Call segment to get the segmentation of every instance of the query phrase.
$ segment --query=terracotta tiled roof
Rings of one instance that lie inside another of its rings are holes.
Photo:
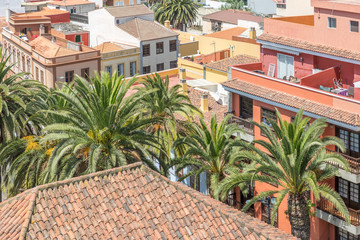
[[[95,4],[95,3],[90,1],[84,0],[67,0],[63,1],[51,1],[46,4],[49,4],[63,6],[67,6],[82,5],[91,4]]]
[[[63,14],[67,14],[70,12],[58,9],[51,9],[47,7],[44,7],[41,11],[33,12],[23,13],[17,14],[15,15],[22,16],[49,16]]]
[[[209,111],[203,113],[203,118],[205,122],[205,123],[210,124],[213,114],[216,114],[218,122],[222,121],[224,117],[226,112],[228,112],[228,107],[220,104],[212,97],[208,93],[208,101]],[[191,102],[194,105],[200,109],[201,103],[201,95],[205,92],[192,88],[193,87],[188,87],[188,95]],[[198,117],[195,117],[195,121],[199,123],[200,121]],[[187,80],[190,81],[192,80]]]
[[[338,109],[322,104],[309,100],[278,91],[237,79],[233,79],[222,83],[223,86],[237,90],[256,96],[266,99],[292,107],[299,109],[302,108],[306,111],[316,114],[320,116],[355,126],[360,126],[357,114],[345,111]]]
[[[213,33],[205,35],[205,36],[210,37],[225,39],[229,40],[233,40],[233,36],[238,36],[240,35],[247,30],[247,28],[239,27],[235,27],[226,30],[220,31]]]
[[[173,182],[139,163],[135,164],[36,187],[25,192],[0,204],[0,239],[143,239],[296,239],[289,235],[263,222],[200,193],[178,182]]]
[[[321,53],[337,56],[360,61],[360,52],[355,52],[344,49],[341,49],[330,46],[318,44],[296,39],[279,36],[267,33],[265,33],[260,36],[256,39],[260,40],[279,44],[297,48],[308,50]]]
[[[231,10],[225,10],[217,12],[203,16],[203,19],[217,20],[218,21],[230,23],[237,25],[238,24],[238,20],[243,20],[247,21],[258,22],[258,23],[263,22],[263,17],[256,16],[254,15],[250,12],[243,11],[230,9]]]
[[[173,37],[177,36],[179,34],[168,28],[158,23],[153,21],[149,21],[138,18],[134,18],[134,19],[118,26],[121,29],[138,39],[143,41],[162,38]]]
[[[251,56],[245,55],[239,55],[234,57],[228,58],[226,58],[222,60],[206,64],[205,66],[213,69],[225,72],[227,72],[227,71],[230,66],[244,64],[248,64],[252,63],[259,62],[259,59],[256,58]]]
[[[105,42],[93,48],[100,50],[101,53],[106,53],[116,51],[124,50],[125,49],[120,46],[114,43],[110,42]]]
[[[111,7],[105,7],[104,9],[110,13],[113,16],[117,18],[120,18],[132,16],[137,16],[141,15],[154,14],[154,12],[149,8],[143,4],[140,4],[136,5],[121,6]]]

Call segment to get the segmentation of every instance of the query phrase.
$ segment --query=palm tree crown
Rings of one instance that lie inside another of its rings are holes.
[[[309,239],[310,235],[310,222],[308,202],[310,190],[318,201],[320,196],[330,201],[343,215],[348,222],[349,214],[347,208],[338,193],[333,190],[324,180],[329,179],[335,176],[337,172],[336,168],[329,164],[329,162],[335,162],[346,169],[348,168],[348,164],[344,158],[338,154],[334,153],[326,153],[325,146],[334,145],[343,151],[344,145],[341,140],[335,137],[321,137],[326,126],[326,119],[318,119],[309,125],[310,118],[303,118],[302,109],[296,116],[294,121],[290,123],[283,121],[277,110],[278,125],[275,121],[268,119],[272,127],[270,127],[264,123],[260,124],[254,122],[269,141],[261,140],[256,140],[252,143],[247,143],[243,145],[249,150],[242,152],[242,157],[250,160],[254,163],[247,167],[241,172],[234,173],[220,184],[216,192],[216,196],[226,197],[226,193],[241,183],[254,181],[265,182],[278,185],[280,190],[262,192],[246,204],[243,209],[244,211],[257,201],[265,197],[276,194],[276,202],[272,210],[272,223],[274,222],[277,210],[284,199],[288,195],[288,210],[289,218],[292,228],[292,234],[302,239]]]

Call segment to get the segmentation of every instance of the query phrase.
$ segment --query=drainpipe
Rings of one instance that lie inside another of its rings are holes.
[[[140,42],[140,73],[142,76],[143,72],[143,44],[141,40]]]

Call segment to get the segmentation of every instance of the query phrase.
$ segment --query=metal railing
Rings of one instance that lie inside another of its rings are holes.
[[[286,8],[286,3],[277,3],[276,6],[277,4],[277,8],[287,9]]]
[[[228,205],[232,207],[241,211],[243,204],[240,202],[236,200],[236,194],[234,193],[230,193],[232,194],[229,194],[225,202]],[[249,208],[249,209],[246,213],[251,216],[253,217],[255,216],[255,212],[254,208]]]
[[[322,198],[317,204],[317,208],[335,216],[341,219],[344,219],[341,213],[328,201]],[[348,209],[350,217],[351,224],[355,226],[360,226],[360,210],[356,210],[349,208]]]
[[[246,133],[251,135],[254,136],[254,124],[253,124],[247,120],[236,116],[231,113],[232,112],[228,112],[224,114],[226,115],[231,114],[232,116],[229,121],[229,124],[234,123],[239,125],[245,132]]]
[[[355,174],[359,174],[360,172],[360,158],[355,158],[339,152],[328,149],[325,150],[329,153],[337,153],[343,156],[348,162],[350,166],[350,172]],[[329,162],[333,165],[339,167],[343,169],[343,168],[336,163],[334,162]]]

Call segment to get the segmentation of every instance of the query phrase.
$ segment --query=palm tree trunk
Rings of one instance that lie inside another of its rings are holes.
[[[307,203],[308,198],[307,197],[305,193],[303,194],[291,194],[290,192],[288,199],[288,210],[289,218],[291,226],[291,231],[294,236],[299,238],[302,240],[309,240],[310,238],[310,220],[309,211]]]

